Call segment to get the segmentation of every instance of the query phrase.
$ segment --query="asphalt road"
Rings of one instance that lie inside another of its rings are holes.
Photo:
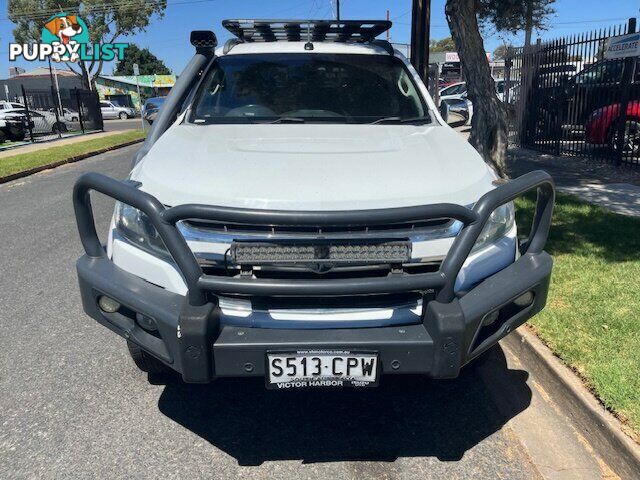
[[[82,254],[71,206],[71,188],[79,173],[92,170],[124,178],[136,147],[134,146],[0,186],[0,450],[0,478],[297,478],[518,479],[540,478],[544,468],[531,455],[530,445],[565,452],[571,450],[555,427],[547,428],[535,407],[541,398],[525,371],[498,347],[453,381],[430,381],[420,377],[384,378],[380,388],[360,391],[266,391],[261,381],[225,380],[206,386],[185,385],[173,377],[151,379],[137,370],[128,356],[124,341],[82,314],[73,263]],[[108,201],[95,201],[97,224],[106,231],[112,207]],[[561,478],[592,478],[565,474]],[[529,424],[517,423],[529,415]]]

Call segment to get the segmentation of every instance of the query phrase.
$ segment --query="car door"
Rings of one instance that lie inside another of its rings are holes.
[[[100,105],[103,118],[108,119],[113,119],[117,117],[117,113],[116,109],[111,102],[100,102]]]
[[[33,111],[29,111],[29,116],[31,119],[32,125],[32,130],[34,134],[50,133],[52,127],[47,121],[46,117],[42,114],[38,112]]]

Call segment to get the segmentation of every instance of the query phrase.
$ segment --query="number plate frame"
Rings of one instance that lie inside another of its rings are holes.
[[[276,351],[267,351],[265,355],[265,384],[267,389],[274,390],[283,390],[305,388],[327,388],[344,387],[369,388],[379,386],[381,367],[379,352],[368,350],[320,350],[298,350]],[[300,358],[327,357],[342,358],[342,364],[346,363],[348,358],[373,358],[374,364],[372,369],[373,377],[371,381],[351,378],[345,375],[335,377],[332,372],[328,375],[322,375],[315,377],[309,375],[300,378],[294,377],[282,382],[271,382],[271,363],[269,359],[273,357]]]

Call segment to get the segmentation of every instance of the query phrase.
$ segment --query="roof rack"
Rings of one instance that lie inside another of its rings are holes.
[[[221,22],[223,26],[240,40],[244,42],[306,41],[317,42],[347,42],[362,43],[374,41],[375,37],[391,28],[392,21],[368,20],[274,20],[258,20],[232,19]]]

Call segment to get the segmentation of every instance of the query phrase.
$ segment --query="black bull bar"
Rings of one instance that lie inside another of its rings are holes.
[[[512,275],[526,276],[525,262],[535,265],[548,258],[548,277],[550,273],[550,259],[544,250],[550,228],[555,197],[554,182],[546,172],[534,171],[498,186],[481,197],[472,209],[454,204],[438,204],[409,207],[348,211],[287,211],[233,208],[192,204],[166,207],[153,196],[142,191],[130,182],[119,181],[97,173],[84,173],[75,184],[73,195],[74,208],[81,241],[86,253],[85,260],[107,260],[106,252],[97,235],[90,196],[92,190],[134,207],[146,214],[173,258],[187,285],[188,293],[180,314],[181,346],[179,350],[179,366],[186,381],[208,381],[213,377],[211,361],[206,355],[188,356],[184,352],[194,352],[194,347],[207,351],[220,333],[219,319],[210,323],[216,295],[279,296],[296,296],[301,297],[387,294],[412,291],[436,291],[436,299],[425,307],[425,326],[434,340],[448,341],[447,326],[440,320],[453,314],[444,311],[453,303],[458,302],[454,288],[456,278],[490,216],[495,209],[533,190],[537,190],[537,201],[529,237],[521,247],[521,257],[511,267],[521,265]],[[225,277],[205,274],[176,225],[181,220],[198,220],[245,225],[274,226],[354,227],[434,220],[445,218],[459,220],[463,226],[437,272],[416,274],[394,273],[386,277],[326,279],[270,279],[247,277]],[[462,352],[457,363],[443,357],[440,376],[449,376],[465,362],[490,346],[486,341],[472,352]],[[522,322],[543,308],[546,298],[546,288],[539,302]],[[172,354],[159,355],[157,351],[146,348],[167,363],[173,362]],[[429,314],[440,318],[429,322],[437,326],[437,332],[427,325]],[[470,334],[457,332],[466,337]],[[477,336],[477,330],[470,335]]]

